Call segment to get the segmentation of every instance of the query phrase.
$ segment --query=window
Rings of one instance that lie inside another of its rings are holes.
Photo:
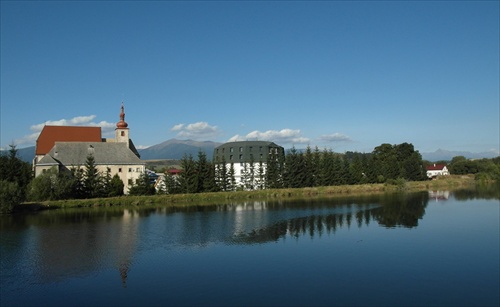
[[[128,179],[128,184],[131,185],[133,184],[133,179]]]
[[[136,172],[140,172],[141,171],[139,167],[137,169],[136,167]]]
[[[230,160],[233,160],[233,155],[230,155]]]
[[[261,153],[262,150],[262,146],[259,146],[259,150]]]
[[[121,136],[125,136],[125,132],[123,131],[121,131]]]
[[[119,172],[121,173],[122,172],[122,168],[119,168],[118,171]]]
[[[239,152],[243,152],[243,147],[239,147]]]
[[[132,168],[129,168],[128,171],[131,172],[132,172]]]
[[[243,159],[243,155],[241,153],[239,156],[240,161],[241,160]]]
[[[250,146],[249,149],[250,152],[252,152],[252,146]]]
[[[230,147],[230,152],[233,152],[233,147]]]

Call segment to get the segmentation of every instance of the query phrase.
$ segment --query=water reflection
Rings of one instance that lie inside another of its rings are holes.
[[[263,202],[257,201],[211,206],[142,208],[128,209],[121,208],[64,210],[2,217],[0,221],[2,259],[15,259],[11,261],[2,261],[2,273],[9,272],[28,274],[38,282],[45,283],[58,282],[71,277],[86,276],[111,269],[118,272],[122,286],[126,288],[128,275],[140,246],[141,250],[168,249],[174,246],[183,246],[187,248],[203,248],[215,243],[228,244],[259,244],[276,241],[288,237],[297,239],[303,236],[312,237],[333,234],[342,228],[363,227],[375,222],[385,227],[417,227],[419,220],[423,218],[429,198],[429,193],[374,196],[359,198],[311,199],[307,200]],[[25,267],[33,268],[35,272],[22,272]],[[25,262],[14,261],[22,256]],[[1,286],[7,286],[4,278]]]
[[[370,202],[363,204],[359,203],[355,204],[339,204],[326,212],[319,214],[297,217],[284,220],[259,228],[255,228],[248,232],[239,232],[229,241],[245,244],[263,243],[278,240],[288,236],[296,238],[303,236],[315,237],[325,234],[334,234],[337,230],[345,227],[350,228],[354,221],[359,229],[364,225],[368,226],[372,221],[376,221],[380,225],[391,228],[396,227],[405,227],[410,228],[418,226],[418,220],[423,218],[429,198],[428,193],[419,193],[415,194],[408,194],[392,195],[389,197],[382,197],[377,204]]]

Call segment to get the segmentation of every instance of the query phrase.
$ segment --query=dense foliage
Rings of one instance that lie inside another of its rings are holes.
[[[449,170],[451,174],[461,175],[470,174],[475,174],[477,180],[495,180],[500,181],[500,156],[492,159],[481,159],[469,160],[462,156],[455,156],[452,160],[449,166]]]
[[[32,177],[31,165],[21,160],[17,156],[17,150],[15,145],[10,145],[9,155],[0,155],[0,212],[3,213],[11,212],[14,206],[25,200],[26,196],[26,189]]]

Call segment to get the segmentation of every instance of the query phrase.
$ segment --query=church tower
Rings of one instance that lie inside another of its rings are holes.
[[[120,121],[116,124],[115,133],[115,138],[116,142],[123,142],[127,143],[127,147],[129,147],[130,143],[129,132],[128,125],[125,121],[125,117],[124,108],[123,102],[122,101],[120,116]]]

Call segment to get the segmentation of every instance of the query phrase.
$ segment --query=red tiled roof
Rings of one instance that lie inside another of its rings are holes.
[[[428,166],[427,165],[426,170],[441,170],[445,167],[447,166],[443,164],[435,164],[433,165]]]
[[[173,175],[177,175],[181,173],[182,171],[178,169],[169,169],[168,168],[167,173]]]
[[[100,127],[69,126],[68,126],[44,126],[37,140],[36,149],[36,155],[44,155],[48,153],[53,147],[56,141],[59,142],[102,142],[101,131]]]

